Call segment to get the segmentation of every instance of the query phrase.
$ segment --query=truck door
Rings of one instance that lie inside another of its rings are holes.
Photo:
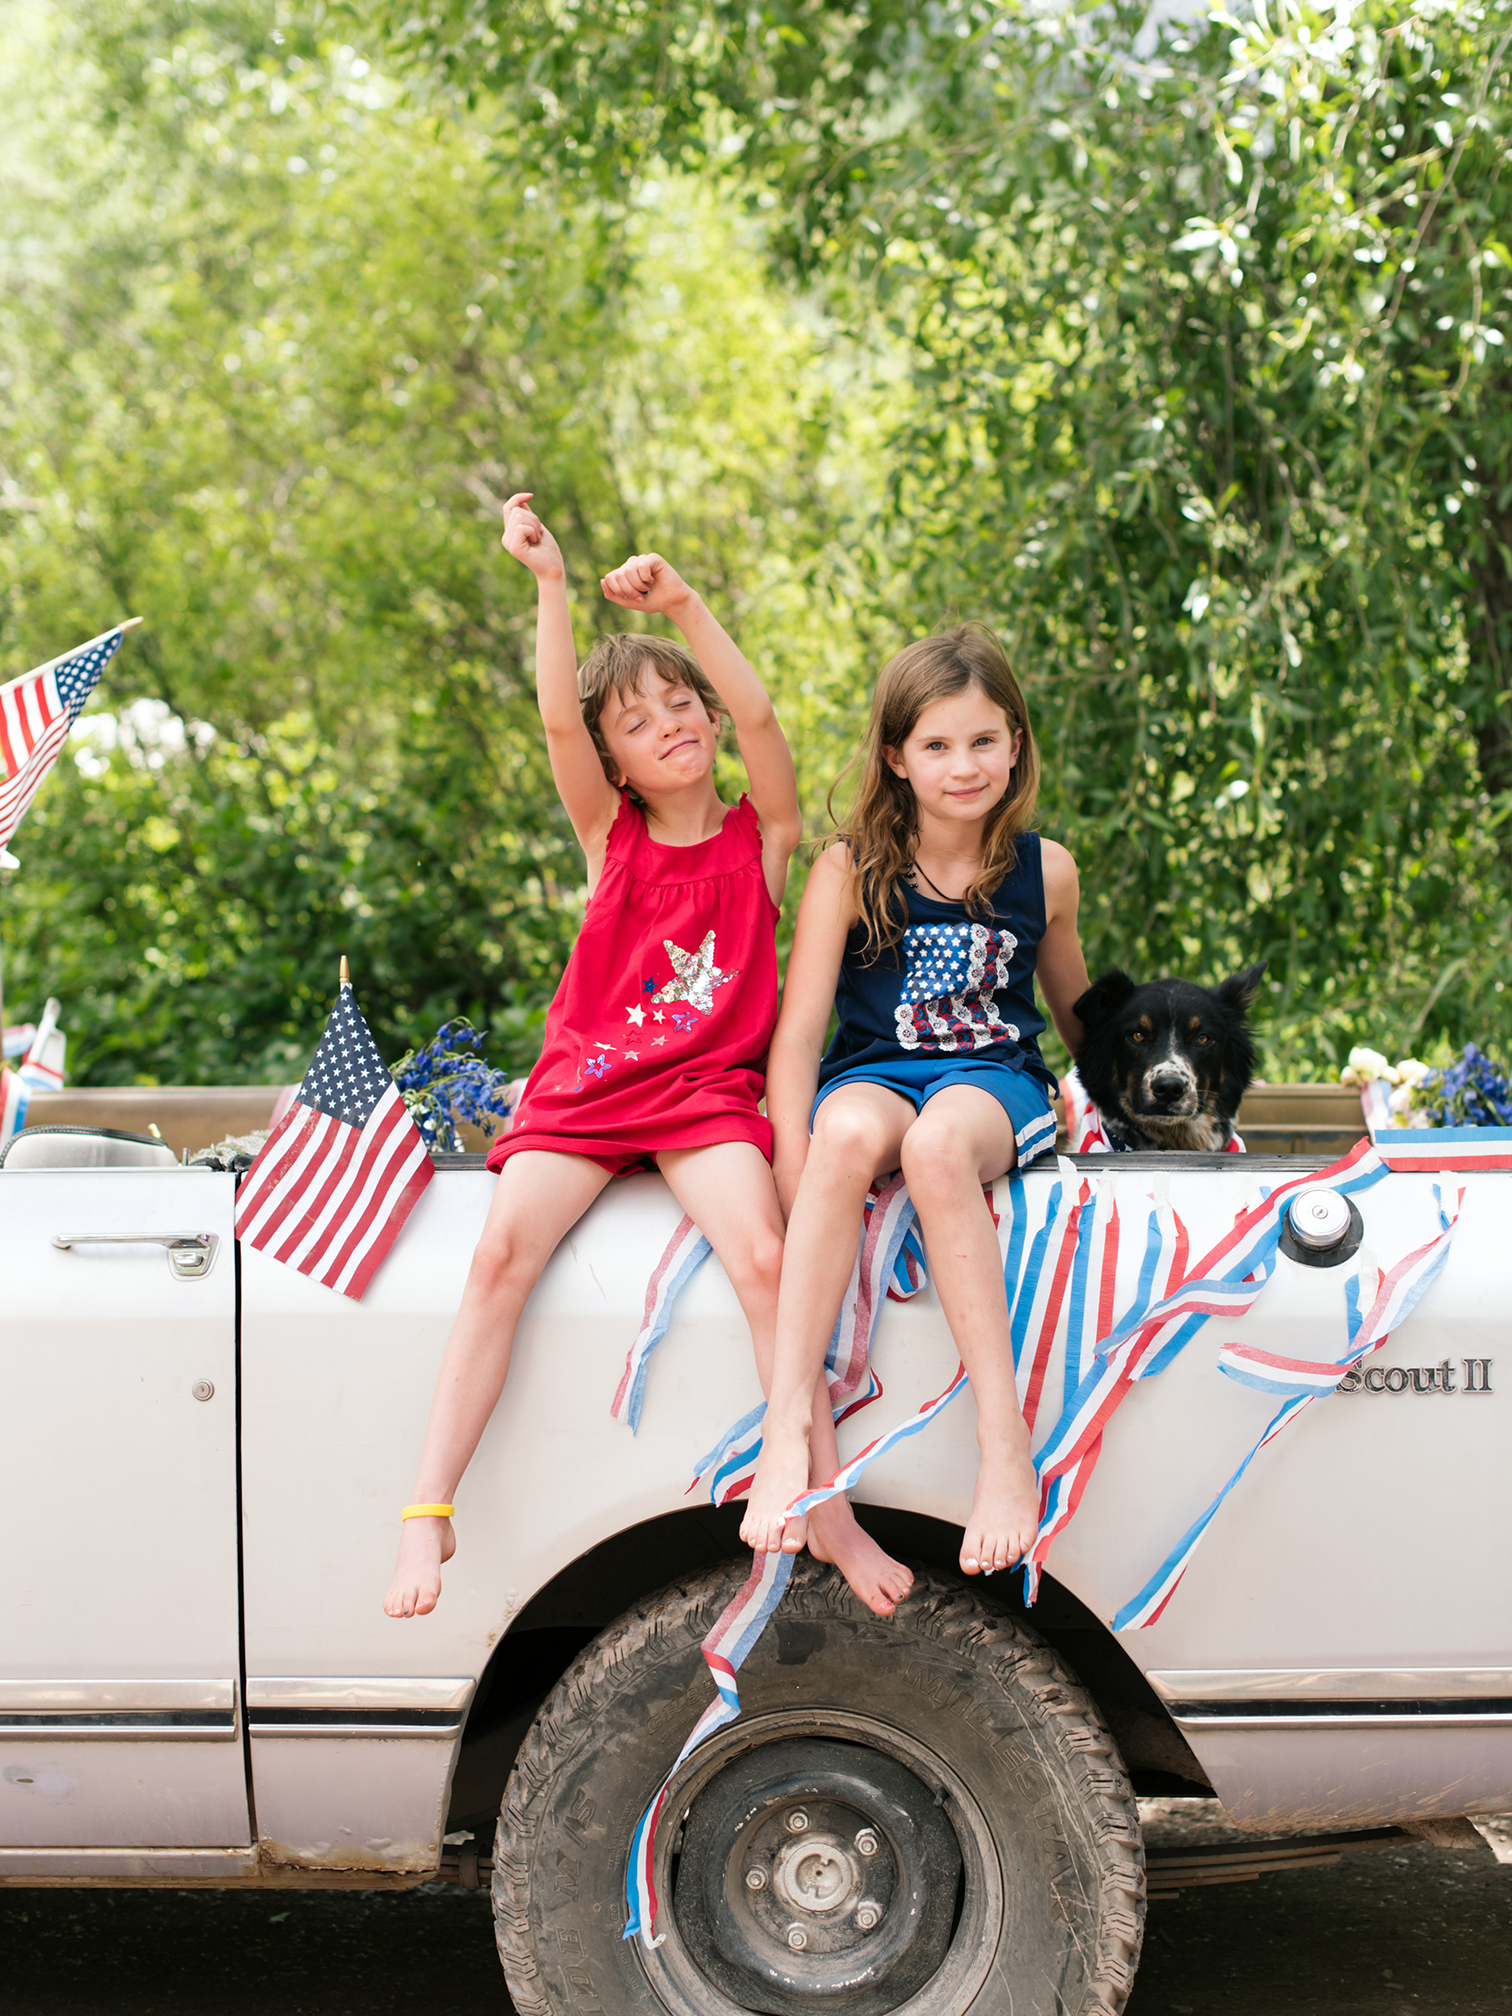
[[[228,1175],[169,1167],[0,1171],[0,1470],[8,1513],[3,1625],[0,1629],[0,1873],[117,1874],[141,1848],[218,1851],[205,1865],[245,1860],[250,1836],[239,1695],[236,1427],[236,1256],[232,1236],[233,1179]]]

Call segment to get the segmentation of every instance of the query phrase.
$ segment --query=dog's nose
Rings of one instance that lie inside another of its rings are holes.
[[[1150,1078],[1151,1095],[1159,1102],[1173,1101],[1180,1098],[1186,1090],[1187,1082],[1183,1074],[1174,1070],[1157,1070]]]

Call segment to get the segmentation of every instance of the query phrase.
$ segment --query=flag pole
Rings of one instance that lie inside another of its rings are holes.
[[[18,864],[5,846],[0,845],[0,889],[7,888]],[[4,995],[3,946],[3,934],[0,934],[0,1033],[5,1028]],[[4,1069],[3,1058],[0,1058],[0,1069]]]
[[[350,985],[350,971],[347,957],[343,954],[340,959],[339,974],[339,985]]]
[[[140,625],[145,619],[133,617],[124,620],[107,631],[40,667],[20,676],[24,678],[44,673],[115,635],[124,633]],[[0,843],[0,890],[6,886],[17,865],[4,843]],[[3,939],[0,939],[0,1052],[3,1052],[4,1006],[3,961]],[[3,1055],[0,1055],[0,1072],[4,1071]]]
[[[119,633],[123,633],[143,623],[145,618],[133,617],[124,620],[98,636],[87,641],[82,645],[76,646],[41,666],[32,668],[30,673],[21,676],[35,676],[46,672],[70,659],[78,656]]]

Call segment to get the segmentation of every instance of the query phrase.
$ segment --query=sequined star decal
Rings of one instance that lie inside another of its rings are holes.
[[[651,997],[654,1001],[686,1001],[705,1014],[713,1014],[713,989],[738,977],[738,970],[727,973],[720,970],[714,962],[715,933],[711,928],[695,953],[689,953],[668,940],[663,943],[676,976]]]

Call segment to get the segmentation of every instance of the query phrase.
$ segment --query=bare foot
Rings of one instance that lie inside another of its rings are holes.
[[[997,1452],[982,1457],[972,1506],[961,1547],[960,1564],[966,1575],[1004,1570],[1032,1550],[1038,1527],[1039,1489],[1032,1461],[1026,1450],[1019,1455]]]
[[[383,1605],[386,1615],[396,1618],[424,1615],[436,1608],[441,1586],[440,1567],[454,1555],[456,1542],[450,1518],[418,1517],[403,1523],[394,1578]]]
[[[769,1428],[765,1433],[740,1530],[740,1539],[756,1553],[799,1552],[806,1542],[806,1519],[783,1520],[788,1506],[805,1493],[809,1485],[808,1424],[803,1423],[796,1434],[785,1435]]]
[[[815,1508],[809,1515],[808,1548],[816,1559],[838,1566],[850,1588],[867,1607],[880,1616],[889,1616],[910,1591],[913,1581],[912,1571],[888,1555],[859,1525],[847,1498],[839,1496]]]

